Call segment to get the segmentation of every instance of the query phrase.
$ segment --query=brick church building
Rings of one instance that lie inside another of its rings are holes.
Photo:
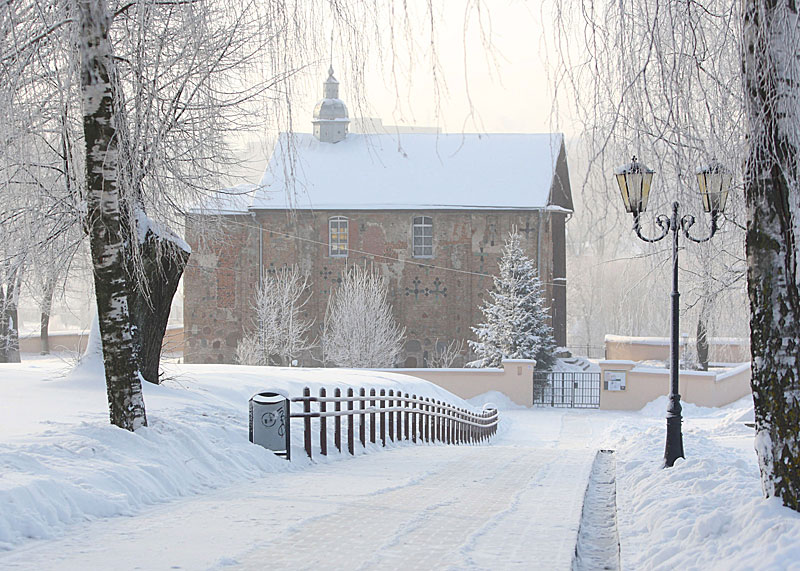
[[[251,324],[253,299],[261,275],[294,264],[309,276],[311,292],[305,309],[321,327],[329,295],[349,265],[370,265],[385,278],[396,319],[406,328],[404,354],[398,365],[408,367],[425,366],[436,350],[453,340],[475,339],[469,328],[483,319],[479,307],[492,282],[505,238],[513,228],[521,234],[523,249],[537,265],[550,307],[556,343],[566,345],[566,287],[565,226],[573,207],[562,134],[533,134],[349,133],[348,111],[338,94],[339,86],[331,71],[324,85],[324,97],[314,109],[312,134],[281,134],[262,180],[241,204],[198,210],[187,219],[187,238],[194,251],[184,277],[185,358],[187,363],[232,362],[237,343]],[[210,215],[221,224],[212,238],[198,232],[208,226]],[[318,365],[310,354],[301,365]],[[464,352],[462,363],[472,358]]]

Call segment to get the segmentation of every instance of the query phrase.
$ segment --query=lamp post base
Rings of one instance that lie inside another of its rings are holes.
[[[683,446],[681,424],[682,426],[682,410],[679,394],[669,394],[669,404],[667,410],[667,433],[664,460],[664,467],[672,467],[678,458],[685,458]]]

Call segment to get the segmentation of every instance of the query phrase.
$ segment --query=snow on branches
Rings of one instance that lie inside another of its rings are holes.
[[[236,349],[236,362],[246,365],[277,365],[288,366],[305,351],[312,347],[306,338],[314,320],[303,319],[302,310],[308,300],[307,291],[309,285],[308,276],[301,273],[297,266],[266,274],[256,294],[253,308],[255,312],[254,321],[255,329],[241,340]]]
[[[342,282],[330,296],[322,337],[323,356],[326,363],[331,363],[341,367],[364,368],[393,367],[401,352],[405,329],[399,326],[393,316],[391,306],[387,299],[387,288],[383,279],[371,271],[354,266],[342,278]]]
[[[468,342],[479,358],[468,365],[474,367],[500,367],[503,359],[537,359],[537,369],[548,370],[554,362],[555,343],[552,328],[548,323],[548,309],[544,304],[542,286],[533,263],[524,253],[521,247],[519,234],[513,231],[506,240],[499,266],[501,275],[494,277],[494,289],[488,292],[489,296],[481,307],[485,321],[472,329],[479,341]]]

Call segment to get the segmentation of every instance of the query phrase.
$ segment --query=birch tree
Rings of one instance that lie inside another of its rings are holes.
[[[371,271],[355,266],[343,275],[342,281],[330,295],[322,336],[323,360],[339,367],[362,368],[377,368],[394,367],[401,353],[405,329],[398,326],[387,297],[387,286],[381,277]]]
[[[147,423],[129,305],[129,290],[125,254],[132,246],[123,229],[120,190],[118,180],[119,155],[117,129],[112,85],[113,57],[108,36],[111,18],[104,0],[78,0],[79,48],[81,64],[81,83],[86,167],[87,219],[100,332],[102,341],[110,419],[112,424],[133,431]]]
[[[13,109],[22,87],[41,84],[41,77],[61,78],[56,89],[50,88],[29,99],[32,110],[51,109],[45,115],[52,124],[64,106],[68,119],[74,115],[82,126],[78,138],[69,137],[73,149],[83,149],[80,168],[63,169],[86,174],[75,178],[82,184],[63,185],[65,194],[51,197],[50,205],[78,198],[73,222],[85,230],[91,244],[112,422],[132,430],[146,422],[138,377],[158,383],[158,360],[170,302],[190,252],[175,232],[190,206],[200,203],[221,186],[221,178],[234,161],[228,136],[270,121],[270,127],[292,127],[293,76],[325,55],[327,59],[334,39],[355,83],[362,83],[370,51],[393,50],[400,36],[412,47],[413,25],[405,6],[398,17],[392,5],[373,6],[353,1],[256,3],[249,0],[220,0],[215,2],[83,0],[29,1],[1,3],[0,69],[5,108]],[[433,53],[436,17],[432,4],[422,8]],[[388,24],[390,47],[380,43]],[[78,101],[79,111],[70,111],[69,101]],[[439,72],[434,52],[432,74]],[[358,97],[356,109],[366,101]]]
[[[309,291],[308,276],[301,273],[297,266],[265,274],[256,294],[253,306],[253,331],[246,335],[237,347],[237,362],[246,365],[271,365],[290,366],[295,359],[313,346],[308,334],[313,324],[313,320],[303,317],[303,309],[308,301]]]
[[[800,15],[794,2],[783,0],[765,2],[746,0],[744,4],[742,64],[748,121],[749,151],[745,168],[745,195],[747,203],[747,236],[748,290],[751,307],[752,382],[756,424],[756,451],[758,455],[763,489],[766,495],[780,497],[785,505],[800,512],[800,290],[800,275],[797,270],[800,253],[797,246],[800,235],[800,67]]]

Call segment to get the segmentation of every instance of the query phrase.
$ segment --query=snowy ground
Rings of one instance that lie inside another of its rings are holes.
[[[622,569],[800,569],[800,515],[761,497],[748,417],[747,400],[721,410],[685,407],[685,447],[688,458],[669,470],[659,469],[663,449],[665,401],[652,403],[640,413],[513,408],[500,394],[483,397],[500,405],[503,420],[498,434],[489,447],[400,446],[309,464],[299,447],[291,464],[247,442],[247,399],[257,391],[278,387],[297,395],[302,386],[373,386],[422,392],[426,382],[387,373],[247,368],[227,366],[172,366],[173,378],[162,387],[145,387],[150,427],[133,435],[106,425],[105,394],[97,371],[89,367],[64,379],[67,364],[54,359],[39,359],[20,365],[3,365],[0,371],[0,568],[133,569],[263,568],[267,562],[294,568],[570,568],[586,481],[597,448],[616,448],[618,518]]]

